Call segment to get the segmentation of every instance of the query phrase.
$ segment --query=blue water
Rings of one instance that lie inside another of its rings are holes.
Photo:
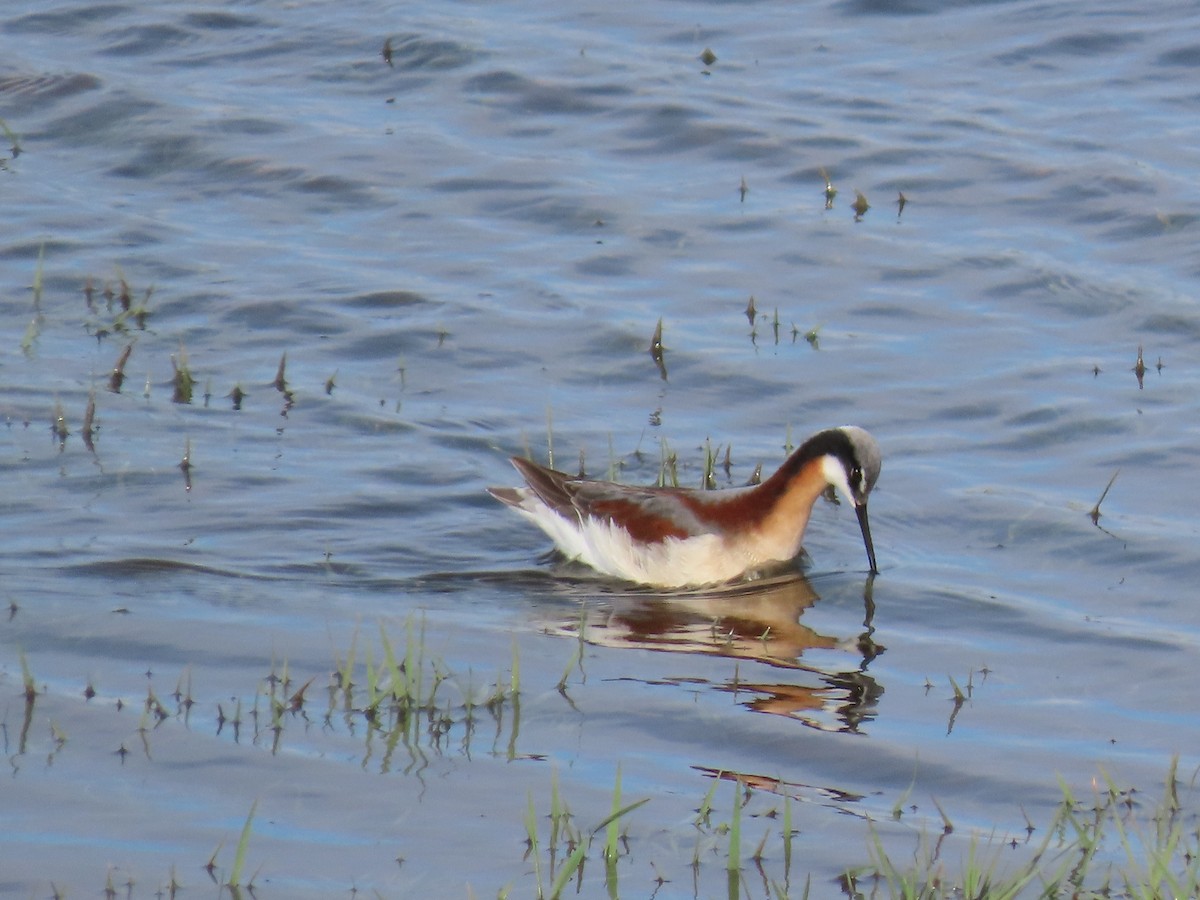
[[[10,4],[0,12],[3,233],[0,237],[0,602],[14,606],[0,630],[4,741],[15,774],[5,791],[6,832],[25,834],[22,859],[5,861],[4,894],[100,891],[111,864],[149,895],[177,867],[194,886],[217,844],[233,847],[252,802],[260,804],[252,856],[280,897],[360,889],[481,896],[530,878],[520,845],[528,793],[545,809],[553,772],[583,826],[607,815],[618,760],[628,792],[653,798],[632,820],[634,886],[650,858],[683,884],[691,878],[690,816],[711,785],[703,768],[781,778],[800,802],[803,868],[821,885],[866,858],[865,817],[884,819],[906,789],[938,829],[931,794],[962,827],[1015,832],[1059,801],[1057,777],[1084,787],[1103,769],[1153,795],[1173,753],[1189,773],[1196,760],[1197,572],[1196,261],[1200,16],[1190,5],[850,3],[494,4],[110,4]],[[870,509],[879,562],[870,635],[886,652],[864,660],[863,549],[846,508],[819,507],[807,538],[812,595],[769,596],[750,621],[801,628],[767,654],[753,635],[714,654],[711,606],[668,613],[602,586],[562,583],[540,559],[546,542],[483,493],[516,477],[505,458],[528,451],[568,469],[650,483],[673,452],[684,483],[700,484],[705,444],[731,451],[733,485],[817,428],[850,422],[869,428],[884,446],[884,472]],[[521,671],[520,729],[510,714],[479,739],[456,717],[453,748],[425,742],[401,765],[345,722],[289,726],[282,750],[217,729],[237,697],[250,709],[267,675],[285,663],[326,702],[330,673],[353,645],[380,661],[379,626],[401,643],[413,615],[462,697]],[[185,719],[176,700],[143,751],[146,690],[165,700],[187,676],[197,700]],[[555,687],[572,660],[580,621],[592,629],[566,703]],[[21,658],[42,689],[25,737]],[[174,365],[195,376],[191,403],[172,402]],[[622,623],[649,614],[665,633],[626,635]],[[662,319],[666,379],[647,351]],[[951,723],[951,679],[974,690]],[[94,451],[83,443],[84,412],[95,395]],[[132,347],[119,394],[108,385],[124,347]],[[1097,527],[1087,515],[1116,471]],[[603,892],[596,865],[583,892]],[[871,206],[856,222],[856,190]]]

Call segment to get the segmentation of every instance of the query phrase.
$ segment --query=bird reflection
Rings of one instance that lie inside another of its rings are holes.
[[[858,732],[873,717],[882,688],[866,671],[868,664],[884,649],[873,641],[872,578],[866,583],[864,630],[855,637],[843,638],[822,634],[802,622],[803,613],[819,599],[810,582],[798,573],[717,590],[665,595],[637,593],[608,594],[583,607],[582,614],[569,621],[556,621],[550,631],[577,637],[593,645],[709,655],[767,664],[769,671],[787,670],[792,674],[785,680],[776,677],[746,679],[740,666],[726,682],[710,684],[713,689],[732,694],[743,707],[752,711],[788,717],[822,730]],[[803,655],[814,650],[842,650],[853,661],[846,667],[802,662]]]

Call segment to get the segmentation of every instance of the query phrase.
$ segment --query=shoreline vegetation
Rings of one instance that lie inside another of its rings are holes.
[[[1157,801],[1099,770],[1086,794],[1077,792],[1060,773],[1058,808],[1048,823],[1027,821],[1018,832],[959,830],[946,809],[933,798],[937,814],[912,825],[911,787],[896,798],[889,814],[863,813],[862,863],[847,868],[836,881],[838,893],[851,898],[1014,900],[1021,897],[1156,898],[1200,896],[1200,830],[1195,793],[1200,770],[1180,774],[1177,756],[1169,762]],[[710,895],[714,877],[724,881],[730,897],[784,900],[830,895],[831,883],[815,882],[797,845],[798,830],[793,826],[793,798],[787,785],[733,772],[705,770],[712,783],[696,808],[692,833],[675,836],[676,858],[661,858],[661,846],[646,847],[643,836],[677,828],[679,823],[654,822],[654,798],[625,795],[618,761],[609,812],[589,822],[571,812],[556,767],[551,772],[548,810],[529,794],[523,823],[513,825],[514,845],[524,844],[522,879],[495,889],[497,898],[534,896],[544,898],[643,891],[648,863],[655,894],[668,882],[690,881],[689,896]],[[342,720],[368,742],[406,748],[413,760],[490,738],[488,754],[511,761],[523,757],[517,746],[522,691],[520,657],[514,641],[510,670],[481,685],[455,674],[426,647],[425,621],[409,617],[402,638],[392,639],[381,624],[377,643],[356,632],[345,652],[336,653],[326,687],[315,687],[316,677],[297,685],[285,661],[274,661],[251,699],[216,704],[216,733],[279,753],[291,721],[321,719],[328,730]],[[255,880],[279,875],[268,862],[254,859],[255,800],[239,835],[230,834],[203,860],[173,860],[156,896],[174,897],[184,886],[178,873],[203,869],[221,895],[270,897],[272,888]],[[141,706],[139,732],[148,751],[151,732],[176,719],[191,730],[209,715],[192,696],[192,669],[187,668],[170,694],[160,697],[151,685]],[[41,688],[24,653],[20,657],[24,718],[16,751],[23,755]],[[566,695],[582,654],[582,635],[555,689]],[[72,729],[56,727],[54,753],[62,750]],[[478,896],[464,872],[463,897]],[[97,694],[89,682],[82,701],[91,704]],[[118,890],[111,867],[104,891]],[[47,874],[52,896],[63,896]]]

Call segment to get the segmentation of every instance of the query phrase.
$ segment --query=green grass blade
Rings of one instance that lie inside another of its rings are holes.
[[[405,678],[396,659],[392,644],[387,636],[383,621],[380,621],[380,636],[384,654],[384,663],[388,671],[392,695],[397,700],[405,700],[408,686]]]
[[[566,859],[552,885],[549,900],[559,900],[567,884],[581,864],[590,845],[590,841],[581,840],[574,850]]]
[[[45,242],[43,241],[39,247],[39,251],[33,286],[34,301],[35,305],[40,304],[43,295],[44,277]]]
[[[646,797],[625,806],[613,812],[598,824],[593,831],[594,834],[607,827],[612,830],[615,823],[622,817],[633,810],[649,802],[650,798]]]
[[[617,843],[619,836],[618,813],[620,809],[621,785],[621,767],[619,762],[616,771],[612,807],[612,812],[605,822],[596,829],[607,826],[607,830],[604,855],[607,860],[615,860],[617,856]]]
[[[527,794],[528,799],[525,819],[525,823],[529,848],[529,855],[532,859],[537,888],[537,897],[541,899],[544,895],[540,859],[540,851],[537,833],[537,816],[533,800],[532,794]]]
[[[713,779],[711,784],[697,812],[697,815],[693,823],[697,828],[705,827],[709,826],[712,809],[712,803],[716,790],[720,783],[720,778],[718,777]]]
[[[515,635],[512,640],[512,665],[510,681],[510,688],[511,696],[515,702],[520,692],[520,664],[519,647]]]
[[[228,883],[231,887],[239,887],[241,875],[243,870],[251,833],[253,819],[257,808],[257,799],[252,804],[249,814],[243,826],[239,840],[236,848],[234,860]]]
[[[741,835],[742,794],[743,788],[741,782],[737,780],[735,787],[732,817],[729,832],[729,855],[727,863],[729,873],[740,871]]]
[[[785,878],[790,876],[792,857],[793,831],[791,800],[790,796],[785,796],[783,819],[784,867]]]

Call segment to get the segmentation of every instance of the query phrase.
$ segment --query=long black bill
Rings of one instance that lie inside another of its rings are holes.
[[[878,570],[868,521],[867,506],[865,502],[856,506],[856,512],[863,538],[870,565],[870,574],[878,574]]]

